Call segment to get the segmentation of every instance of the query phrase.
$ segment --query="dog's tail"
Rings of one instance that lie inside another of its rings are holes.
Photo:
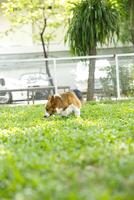
[[[83,98],[82,93],[80,90],[76,89],[73,90],[73,91],[80,101],[83,102]]]

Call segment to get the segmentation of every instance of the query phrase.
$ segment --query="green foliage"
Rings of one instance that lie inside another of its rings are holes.
[[[134,77],[134,66],[131,66],[131,68],[129,67],[124,66],[120,67],[120,73],[119,71],[120,79],[121,91],[123,95],[128,96],[134,96],[134,81],[133,83]]]
[[[117,96],[117,92],[116,85],[117,85],[116,80],[116,76],[115,65],[111,66],[109,66],[102,69],[103,72],[104,70],[107,74],[107,76],[102,78],[100,78],[100,82],[102,86],[102,88],[104,92],[105,96],[110,98],[114,96],[115,97]]]
[[[107,42],[110,42],[115,34],[118,36],[119,34],[119,15],[114,3],[112,1],[102,0],[104,1],[96,0],[86,0],[84,1],[80,1],[76,3],[74,3],[74,5],[71,9],[71,19],[69,20],[69,24],[67,34],[65,40],[66,42],[68,39],[72,52],[76,55],[89,55],[91,50],[95,48],[97,48],[96,47],[98,43],[103,44]]]
[[[121,93],[121,95],[133,97],[134,95],[134,66],[132,65],[127,65],[127,67],[125,63],[125,66],[123,65],[119,67],[119,78]],[[104,68],[103,70],[107,72],[107,77],[101,78],[100,77],[100,81],[102,85],[104,92],[107,97],[116,96],[117,96],[117,87],[116,78],[115,65]]]
[[[0,200],[26,200],[50,199],[59,200],[68,199],[73,200],[88,199],[97,200],[131,200],[134,196],[134,176],[133,172],[134,166],[134,142],[133,138],[134,134],[134,101],[124,101],[120,102],[108,102],[92,103],[83,105],[81,117],[77,118],[73,116],[67,118],[63,118],[59,116],[52,117],[45,119],[43,118],[44,112],[44,106],[40,105],[39,106],[11,107],[1,106],[0,109],[0,193]]]
[[[44,26],[44,19],[48,20],[47,21],[47,28],[46,33],[43,39],[47,42],[54,38],[56,28],[60,26],[62,24],[63,20],[63,6],[59,0],[54,0],[56,1],[50,0],[46,0],[48,1],[42,0],[33,0],[35,1],[27,0],[8,0],[2,3],[1,4],[1,9],[3,13],[8,19],[11,23],[12,30],[13,29],[14,29],[25,24],[31,24],[33,28],[33,38],[39,40],[41,40],[39,36]],[[6,32],[8,31],[7,29]]]
[[[120,14],[121,19],[120,22],[121,20],[120,29],[120,40],[121,42],[126,44],[127,43],[132,42],[130,43],[134,44],[134,5],[133,0],[116,0],[118,4],[118,10]]]

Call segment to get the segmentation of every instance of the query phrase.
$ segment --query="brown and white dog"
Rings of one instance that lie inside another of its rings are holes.
[[[57,114],[63,116],[67,116],[71,114],[72,113],[76,114],[74,115],[76,116],[80,116],[80,109],[82,104],[81,101],[83,99],[80,99],[79,94],[78,96],[76,91],[73,92],[66,92],[61,94],[50,96],[48,99],[48,103],[47,101],[46,108],[45,117],[48,117],[54,114]]]

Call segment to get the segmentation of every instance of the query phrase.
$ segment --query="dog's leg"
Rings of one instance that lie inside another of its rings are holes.
[[[63,111],[61,113],[62,116],[66,116],[66,117],[72,113],[74,109],[73,106],[74,105],[71,105]]]
[[[72,113],[74,113],[76,117],[77,115],[79,118],[80,114],[80,108],[77,107],[72,104],[73,105],[71,105],[67,108],[65,109],[67,110],[62,111],[61,114],[62,116],[66,116],[66,117]]]
[[[56,108],[56,112],[58,115],[62,115],[60,114],[64,111],[63,110],[62,108]]]
[[[67,117],[68,115],[68,111],[66,110],[61,112],[61,116]]]
[[[75,116],[80,117],[80,108],[74,106],[74,112]]]

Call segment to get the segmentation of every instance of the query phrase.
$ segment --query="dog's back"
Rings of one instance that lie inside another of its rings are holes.
[[[68,92],[60,94],[61,98],[64,103],[65,107],[66,107],[72,104],[77,107],[80,108],[81,106],[81,101],[80,100],[74,92]]]

